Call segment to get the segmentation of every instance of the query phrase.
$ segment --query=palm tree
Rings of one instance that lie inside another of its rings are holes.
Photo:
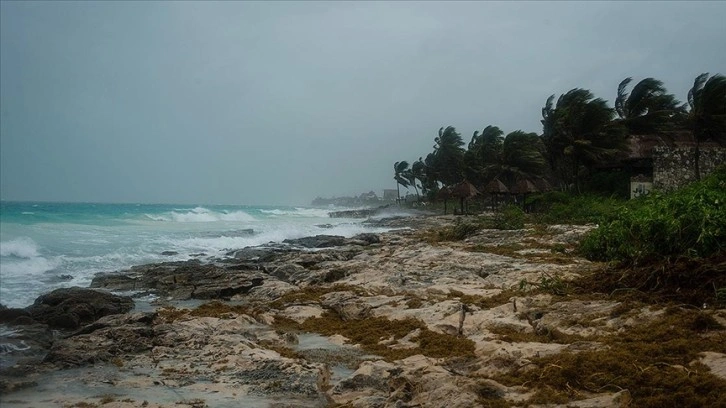
[[[688,94],[688,104],[690,108],[688,119],[696,143],[695,156],[695,166],[696,178],[700,180],[700,146],[702,142],[711,141],[726,145],[726,77],[720,74],[709,77],[709,73],[703,73],[694,79],[694,84]]]
[[[409,184],[408,180],[404,176],[409,166],[408,162],[404,161],[394,162],[394,178],[397,183],[397,200],[400,206],[400,184],[407,188]]]
[[[418,161],[414,162],[411,167],[408,173],[410,177],[410,180],[414,187],[416,191],[417,199],[420,200],[417,184],[416,186],[416,180],[420,181],[423,194],[426,194],[426,185],[425,181],[426,175],[426,166],[421,157],[419,157]]]
[[[684,109],[674,95],[668,94],[662,82],[653,78],[646,78],[637,83],[629,94],[626,89],[632,78],[628,77],[619,84],[615,105],[615,109],[622,123],[627,129],[630,134],[646,134],[674,128],[678,116],[682,114]]]
[[[539,136],[535,133],[528,133],[518,130],[508,134],[503,141],[499,160],[490,167],[496,171],[495,178],[506,180],[507,184],[511,185],[518,180],[531,178],[540,177],[544,174],[547,164],[544,155],[544,146]]]
[[[467,178],[475,183],[475,185],[480,185],[484,184],[494,177],[492,170],[492,166],[498,164],[501,152],[503,139],[503,133],[501,129],[495,126],[487,126],[480,135],[478,131],[474,132],[472,139],[464,156],[465,167],[465,171]]]
[[[464,143],[460,135],[453,126],[448,126],[445,130],[442,126],[439,130],[438,136],[435,140],[434,152],[432,154],[430,164],[438,180],[446,185],[452,185],[462,180],[462,168],[464,152],[463,147]]]
[[[614,110],[608,107],[606,101],[594,97],[589,90],[575,88],[559,97],[557,103],[553,106],[554,95],[550,96],[542,110],[543,138],[547,153],[547,159],[553,171],[557,172],[559,177],[580,192],[581,172],[591,171],[595,166],[613,158],[625,149],[625,132],[620,123],[613,122]]]

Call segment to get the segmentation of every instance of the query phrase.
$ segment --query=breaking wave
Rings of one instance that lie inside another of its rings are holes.
[[[292,209],[273,209],[271,210],[261,209],[260,212],[271,216],[302,217],[321,218],[328,217],[330,210],[317,208],[308,208],[296,207]]]
[[[39,256],[37,244],[32,239],[25,237],[21,237],[5,242],[0,242],[0,256],[5,257],[14,257],[27,259],[37,257]]]
[[[244,222],[250,222],[255,221],[255,218],[246,212],[238,210],[236,211],[215,211],[202,207],[197,207],[190,210],[175,210],[168,213],[158,215],[144,214],[150,219],[156,221],[188,223],[197,222],[216,222],[221,221]]]

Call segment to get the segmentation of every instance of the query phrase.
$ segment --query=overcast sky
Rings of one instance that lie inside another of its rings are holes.
[[[684,101],[695,76],[703,72],[726,74],[726,2],[562,2],[558,3],[428,2],[217,2],[2,2],[0,17],[0,199],[13,200],[223,204],[308,204],[315,196],[340,196],[394,187],[392,164],[399,160],[413,161],[430,152],[440,126],[454,125],[468,143],[473,131],[492,124],[508,132],[519,129],[541,133],[541,108],[548,96],[581,86],[612,103],[619,81],[630,75],[636,81],[651,76],[663,81],[668,89]]]

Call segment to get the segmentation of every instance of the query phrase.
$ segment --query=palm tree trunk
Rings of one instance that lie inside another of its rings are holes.
[[[399,206],[401,205],[400,196],[400,185],[397,181],[397,202]]]

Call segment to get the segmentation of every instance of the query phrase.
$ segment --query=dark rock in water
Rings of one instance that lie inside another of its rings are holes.
[[[53,331],[45,324],[34,323],[20,327],[15,327],[11,330],[5,331],[0,339],[0,355],[14,357],[24,356],[43,355],[49,349],[53,342]]]
[[[281,256],[292,252],[296,252],[295,250],[288,248],[264,247],[247,247],[245,248],[228,253],[229,256],[233,256],[237,260],[243,261],[266,262],[270,262],[275,260]]]
[[[315,226],[319,228],[328,229],[333,228],[333,225],[328,223],[329,224],[319,224]]]
[[[297,239],[288,239],[282,242],[292,245],[308,248],[325,248],[348,245],[360,245],[365,246],[380,242],[380,238],[378,235],[370,233],[363,233],[348,239],[341,236],[329,235],[318,235],[310,237],[306,237]]]
[[[178,255],[178,252],[174,251],[165,251],[161,252],[161,255],[166,256],[171,256]]]
[[[76,329],[81,325],[90,323],[106,315],[121,314],[130,311],[134,306],[134,302],[130,297],[115,295],[90,289],[75,287],[58,289],[37,298],[34,304],[26,308],[34,320],[47,324],[53,328]]]
[[[330,247],[341,246],[346,243],[346,238],[341,236],[327,235],[316,235],[316,236],[300,238],[296,239],[287,239],[282,242],[293,245],[300,246],[306,248],[326,248]]]
[[[206,253],[194,253],[196,254],[191,254],[188,256],[195,257],[203,257],[207,255]]]
[[[236,270],[224,268],[214,265],[203,265],[197,262],[171,263],[153,264],[135,267],[130,270],[115,273],[95,275],[90,286],[112,290],[146,290],[162,296],[170,297],[177,300],[198,299],[228,299],[236,295],[245,294],[254,287],[262,284],[264,280],[263,275],[251,270]]]
[[[34,322],[30,314],[27,310],[23,309],[13,308],[8,308],[0,304],[0,324],[8,324],[12,325],[25,324],[31,324]]]
[[[68,281],[73,279],[73,276],[68,274],[63,274],[58,276],[59,279],[64,281]]]
[[[64,368],[81,366],[109,360],[115,357],[129,353],[137,353],[149,350],[154,346],[153,341],[155,334],[152,323],[156,313],[130,313],[130,314],[107,316],[90,325],[84,327],[66,338],[55,341],[43,361]]]
[[[54,341],[53,331],[45,324],[34,323],[29,325],[15,326],[11,330],[3,328],[0,338],[0,395],[21,389],[38,385],[31,377],[33,373],[37,372],[44,358]]]
[[[369,245],[372,244],[380,243],[380,239],[379,235],[371,233],[362,233],[350,238],[353,240],[361,241],[364,242]]]

